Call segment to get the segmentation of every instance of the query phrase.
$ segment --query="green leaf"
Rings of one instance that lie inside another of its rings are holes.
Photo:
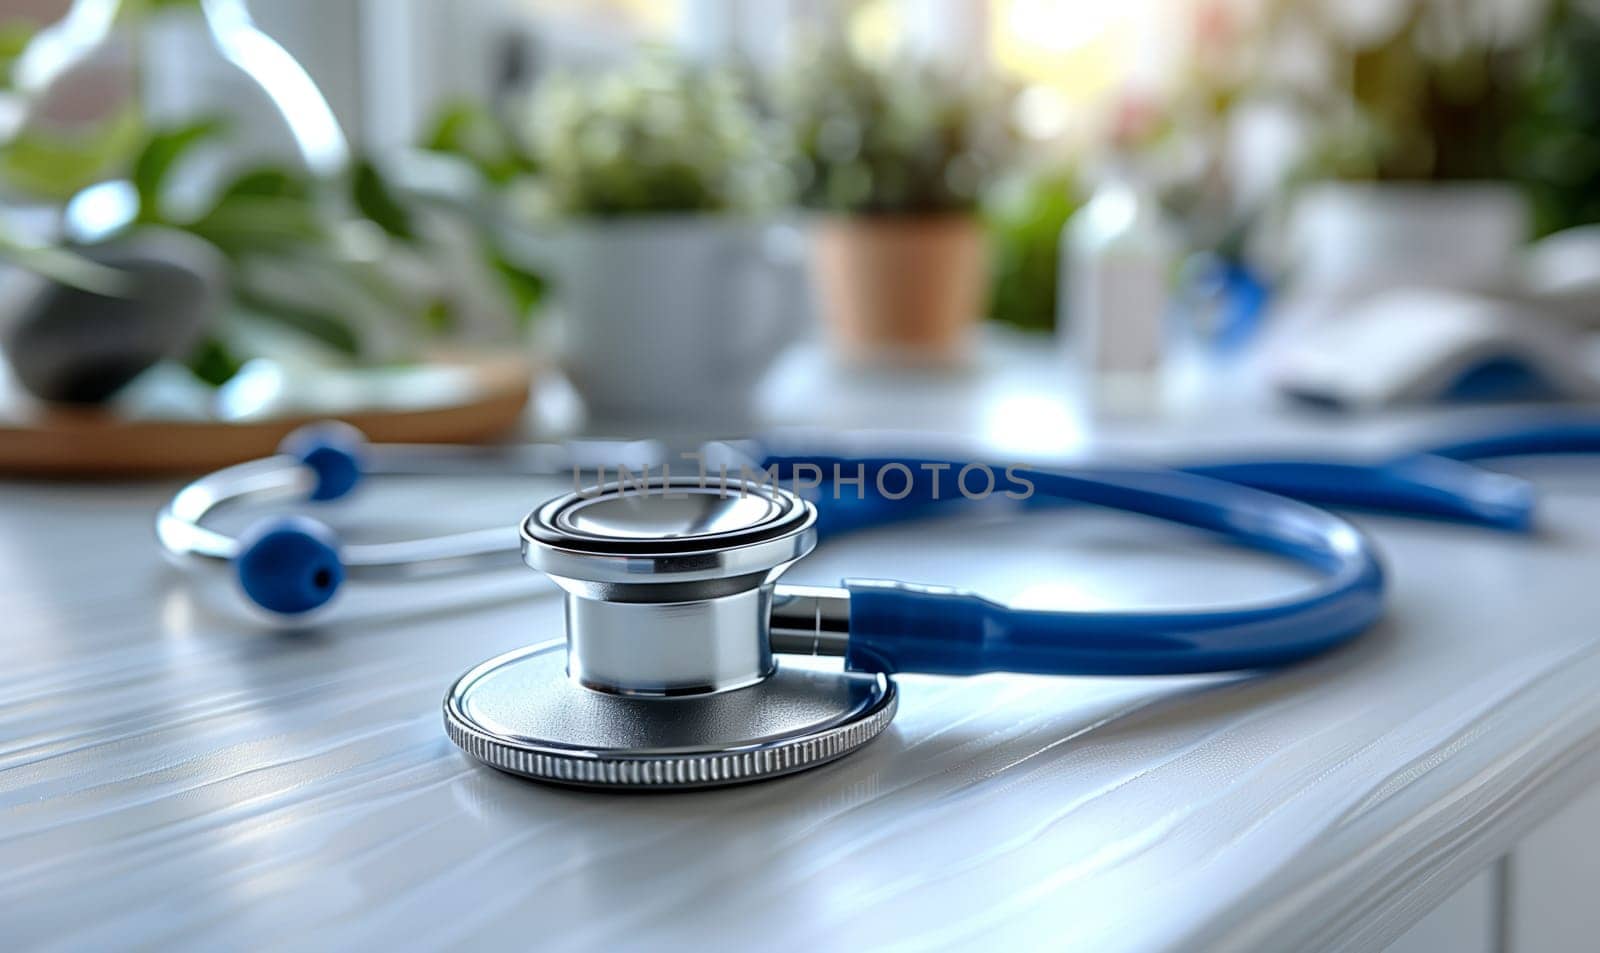
[[[997,190],[984,208],[983,220],[986,229],[991,262],[988,316],[1031,330],[1048,330],[1055,326],[1059,292],[1060,239],[1068,219],[1082,205],[1079,179],[1074,167],[1037,170],[1027,178],[1007,183],[1013,188]]]
[[[415,239],[415,232],[410,212],[396,197],[374,164],[370,160],[362,159],[354,166],[352,189],[353,200],[361,213],[384,229],[389,235],[408,240]]]
[[[489,263],[501,279],[516,308],[516,314],[519,324],[525,324],[530,318],[533,310],[543,299],[546,288],[546,281],[542,276],[526,270],[509,261],[505,256],[497,252],[489,252]]]
[[[480,104],[469,102],[458,102],[447,105],[438,115],[430,132],[423,137],[421,148],[462,158],[475,167],[488,180],[495,183],[505,183],[532,168],[513,136],[493,113]]]
[[[167,177],[180,160],[193,148],[205,141],[221,134],[225,128],[224,120],[209,117],[187,125],[153,132],[134,162],[132,178],[139,200],[141,221],[160,221],[160,202]]]
[[[306,175],[284,167],[264,166],[243,172],[224,188],[219,198],[219,202],[237,198],[269,198],[311,200],[313,191],[312,183]]]
[[[425,150],[460,154],[466,152],[466,143],[470,137],[469,129],[484,113],[481,107],[473,103],[458,102],[447,105],[441,109],[429,133],[423,137],[421,145]]]
[[[248,251],[292,249],[327,240],[327,230],[325,220],[316,203],[315,183],[304,173],[276,166],[265,166],[245,171],[225,186],[212,208],[199,219],[185,226],[188,230],[218,246],[226,253],[236,255]]]
[[[197,13],[201,12],[201,0],[123,0],[116,8],[118,20],[124,22],[136,22],[147,18],[155,13],[171,9],[192,9]]]
[[[226,382],[238,373],[244,362],[227,347],[221,340],[214,336],[207,336],[190,356],[187,363],[189,370],[201,381],[215,388]]]
[[[327,232],[323,218],[315,206],[299,199],[239,195],[222,199],[200,219],[188,225],[188,230],[233,255],[248,251],[300,249],[326,240]]]
[[[14,82],[11,74],[15,63],[34,36],[36,28],[30,21],[18,19],[13,19],[0,22],[0,91],[10,89]]]
[[[454,307],[450,301],[440,298],[432,301],[422,314],[423,325],[432,333],[439,334],[445,334],[456,329],[459,324],[459,320]]]
[[[143,144],[143,128],[137,106],[131,104],[85,130],[62,131],[45,126],[25,128],[0,149],[0,179],[22,192],[64,202],[83,189],[118,173]]]
[[[320,341],[341,354],[354,358],[360,351],[360,344],[355,332],[342,318],[334,314],[270,299],[241,288],[235,288],[235,298],[240,305],[256,316],[273,321]]]
[[[84,257],[69,249],[50,246],[30,245],[9,234],[0,221],[0,260],[9,260],[23,269],[65,286],[107,297],[123,296],[130,291],[130,281],[127,273]]]

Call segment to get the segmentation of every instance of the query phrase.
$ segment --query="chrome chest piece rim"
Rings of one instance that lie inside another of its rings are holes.
[[[536,509],[522,525],[524,562],[550,575],[566,594],[567,641],[533,646],[487,661],[461,676],[444,701],[447,734],[467,753],[500,770],[556,783],[601,787],[658,788],[706,787],[780,776],[831,761],[869,742],[891,722],[897,702],[894,684],[884,676],[779,664],[771,652],[769,627],[774,583],[780,574],[815,545],[815,509],[775,485],[659,479],[569,493]]]
[[[757,685],[723,692],[665,698],[610,695],[574,684],[565,671],[560,642],[522,649],[486,662],[463,675],[445,699],[444,714],[448,736],[469,755],[499,770],[547,782],[584,787],[670,789],[722,786],[777,777],[825,764],[866,744],[889,726],[898,708],[895,683],[880,675],[817,671],[785,666]]]

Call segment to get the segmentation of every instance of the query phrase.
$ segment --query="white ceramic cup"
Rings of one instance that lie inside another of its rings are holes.
[[[562,365],[584,401],[592,423],[665,425],[680,430],[735,426],[749,419],[755,386],[780,351],[811,325],[811,299],[806,278],[804,236],[791,225],[742,221],[714,216],[684,215],[576,222],[518,243],[551,272],[558,325],[556,337]]]
[[[1296,201],[1290,226],[1295,289],[1322,297],[1353,298],[1399,286],[1421,286],[1467,291],[1490,291],[1505,288],[1530,229],[1526,202],[1513,186],[1502,183],[1353,183],[1329,182],[1310,187]]]

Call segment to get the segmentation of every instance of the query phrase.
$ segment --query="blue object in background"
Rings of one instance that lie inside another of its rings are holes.
[[[1260,330],[1271,295],[1267,282],[1250,266],[1241,260],[1212,253],[1200,253],[1189,257],[1180,276],[1179,300],[1189,325],[1211,353],[1218,356],[1231,356],[1243,351]]]

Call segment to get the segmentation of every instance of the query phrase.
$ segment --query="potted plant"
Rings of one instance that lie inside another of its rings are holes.
[[[1564,229],[1600,222],[1600,109],[1600,10],[1580,0],[1553,0],[1547,11],[1530,54],[1528,100],[1513,131],[1511,158],[1533,204],[1535,233],[1545,235]]]
[[[780,344],[805,324],[802,257],[774,214],[787,201],[788,172],[777,157],[777,133],[758,115],[742,84],[731,75],[650,56],[619,69],[595,75],[560,74],[541,79],[517,126],[533,172],[510,189],[522,254],[545,266],[552,279],[563,364],[594,418],[630,426],[645,422],[695,430],[741,422],[750,404],[750,392]]]
[[[780,91],[779,106],[792,133],[801,205],[817,212],[812,258],[823,313],[839,353],[851,360],[944,364],[960,362],[982,311],[988,285],[983,228],[977,211],[983,189],[999,169],[1012,140],[1008,111],[999,90],[978,78],[912,62],[872,65],[844,49],[829,49],[799,62]]]
[[[374,161],[349,151],[331,111],[291,59],[237,63],[224,52],[237,44],[276,49],[250,21],[239,0],[125,0],[103,3],[80,0],[69,15],[25,45],[0,26],[0,92],[14,82],[25,107],[9,130],[0,129],[0,187],[24,206],[37,201],[50,220],[32,229],[0,220],[0,272],[17,271],[0,306],[0,344],[20,383],[48,402],[105,402],[162,361],[187,363],[197,385],[222,388],[255,357],[310,372],[345,367],[389,368],[449,351],[500,348],[518,337],[539,279],[510,266],[490,239],[458,212],[395,191]],[[157,35],[194,55],[155,56]]]
[[[348,174],[323,178],[305,170],[270,164],[251,167],[220,188],[198,216],[174,209],[167,198],[189,154],[227,132],[218,121],[192,125],[149,131],[126,164],[130,178],[91,185],[68,208],[111,200],[120,217],[93,220],[100,230],[80,235],[73,215],[63,240],[49,244],[0,231],[0,273],[10,264],[23,272],[0,307],[0,343],[20,382],[45,400],[90,403],[108,400],[132,379],[162,359],[186,363],[198,382],[220,388],[257,356],[303,367],[386,367],[419,361],[437,350],[497,350],[519,337],[538,279],[505,263],[494,245],[454,210],[426,205],[392,189],[376,165],[358,155]]]
[[[1508,139],[1523,99],[1521,40],[1506,35],[1503,25],[1479,23],[1460,16],[1454,5],[1417,0],[1402,6],[1397,20],[1377,36],[1353,36],[1352,28],[1324,19],[1317,29],[1342,74],[1332,84],[1304,99],[1321,131],[1305,174],[1314,183],[1299,191],[1291,224],[1300,288],[1356,295],[1403,282],[1486,291],[1501,284],[1530,228],[1526,202],[1514,183]]]

